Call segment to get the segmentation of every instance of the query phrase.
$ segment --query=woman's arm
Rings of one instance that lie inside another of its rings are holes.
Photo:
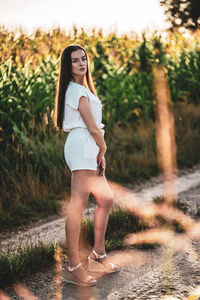
[[[83,95],[80,99],[78,109],[91,135],[94,139],[96,143],[99,147],[100,149],[99,153],[97,157],[98,164],[100,164],[107,149],[107,147],[103,136],[100,129],[98,127],[92,113],[88,99],[88,98],[85,97]]]

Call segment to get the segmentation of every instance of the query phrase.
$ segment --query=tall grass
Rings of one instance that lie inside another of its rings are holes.
[[[106,133],[106,139],[108,146],[108,150],[106,154],[107,164],[107,176],[111,179],[120,182],[134,182],[149,178],[154,175],[158,173],[158,168],[156,158],[155,135],[155,123],[151,120],[138,120],[124,128],[120,127],[119,125],[115,125],[112,129]]]
[[[0,190],[2,208],[0,215],[0,224],[1,228],[8,226],[15,226],[36,220],[49,214],[59,212],[61,202],[59,200],[65,199],[67,193],[70,189],[70,172],[67,167],[63,155],[63,147],[67,134],[63,134],[59,135],[55,134],[51,139],[47,138],[42,142],[35,137],[30,145],[32,151],[31,155],[24,149],[24,161],[21,161],[21,167],[13,168],[13,161],[8,159],[3,161],[4,167],[1,171],[3,173]],[[106,130],[105,138],[108,148],[106,155],[106,176],[112,180],[125,183],[141,181],[159,173],[159,169],[156,156],[155,133],[155,125],[153,120],[144,120],[140,119],[124,127],[115,124],[112,128]],[[199,162],[199,157],[200,141],[199,137],[200,119],[200,106],[188,105],[182,104],[174,107],[174,111],[176,124],[176,138],[178,153],[178,167],[190,167]]]
[[[175,220],[168,220],[158,214],[154,216],[143,217],[139,216],[132,211],[131,213],[119,207],[117,207],[110,212],[107,228],[105,236],[105,245],[106,251],[110,251],[119,249],[123,249],[127,248],[127,246],[125,238],[128,234],[148,231],[148,229],[152,229],[159,228],[160,230],[168,228],[173,231],[179,233],[183,233],[185,231],[181,223]],[[93,247],[94,241],[94,224],[93,220],[86,218],[82,220],[81,226],[80,241],[85,240]],[[148,249],[157,246],[160,242],[149,242],[145,241],[140,244],[135,244],[134,247],[140,247],[138,248]],[[159,206],[162,200],[161,198],[159,202],[157,198],[154,202]]]
[[[120,208],[112,210],[109,216],[109,219],[105,237],[105,243],[106,251],[116,250],[118,249],[122,249],[126,247],[124,240],[124,238],[128,233],[132,232],[139,232],[149,228],[149,224],[143,220],[139,217]],[[87,219],[83,219],[81,225],[81,238],[86,239],[91,246],[94,244],[94,227],[93,220]]]
[[[1,120],[0,129],[1,167],[0,178],[1,182],[0,191],[0,225],[26,223],[26,219],[33,220],[59,210],[59,204],[58,200],[64,198],[64,191],[69,190],[70,184],[70,174],[63,157],[63,147],[67,134],[56,132],[52,121],[59,57],[63,48],[71,42],[77,42],[85,47],[91,59],[91,70],[103,108],[103,121],[106,125],[106,140],[109,149],[106,154],[107,166],[106,174],[110,179],[122,182],[131,182],[147,178],[159,172],[156,157],[154,117],[154,99],[152,89],[152,78],[151,71],[153,63],[160,61],[167,69],[176,121],[176,140],[178,148],[178,163],[180,167],[189,166],[199,162],[199,152],[200,82],[200,51],[198,41],[200,30],[189,39],[175,33],[169,34],[165,40],[155,35],[151,37],[139,39],[136,35],[129,37],[125,35],[120,37],[114,33],[104,36],[101,31],[93,31],[89,36],[83,29],[79,31],[75,26],[72,32],[67,35],[58,28],[49,33],[37,30],[33,36],[27,36],[23,34],[17,37],[3,28],[0,29],[0,42],[4,41],[0,59],[0,106]],[[25,212],[23,216],[19,211]]]
[[[14,152],[13,157],[5,156],[1,155],[3,168],[1,170],[1,195],[0,197],[1,201],[0,226],[25,224],[31,220],[36,220],[47,216],[51,213],[57,213],[59,210],[59,202],[64,199],[70,186],[70,171],[67,169],[63,154],[63,149],[66,135],[53,134],[52,137],[47,137],[42,141],[33,136],[27,144],[22,146],[23,156],[20,158],[21,153]]]
[[[200,140],[200,130],[199,132],[200,124],[200,105],[186,104],[181,105],[177,105],[174,109],[176,118],[175,119],[176,125],[176,129],[177,155],[177,160],[179,168],[187,167],[191,167],[199,162]]]

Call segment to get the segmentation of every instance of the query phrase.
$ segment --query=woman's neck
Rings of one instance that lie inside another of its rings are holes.
[[[85,82],[84,77],[76,77],[70,80],[76,83],[84,86],[85,84]]]

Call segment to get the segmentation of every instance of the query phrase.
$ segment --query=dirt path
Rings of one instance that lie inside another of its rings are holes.
[[[60,218],[55,220],[45,223],[41,225],[32,227],[25,231],[15,232],[11,232],[7,234],[1,233],[0,236],[0,251],[7,251],[7,249],[11,249],[24,244],[28,242],[35,242],[41,241],[49,243],[55,241],[64,243],[65,239],[65,235],[64,228],[65,218]],[[133,193],[133,201],[137,202],[140,204],[145,204],[153,200],[153,198],[161,196],[163,194],[164,188],[163,183],[157,183],[163,179],[160,178],[156,178],[137,186],[133,186],[129,185],[129,191]],[[200,168],[196,168],[198,169],[191,170],[177,178],[175,182],[177,191],[179,194],[192,188],[200,184]],[[84,214],[87,217],[92,217],[96,206],[94,202],[89,202],[86,210]]]
[[[200,299],[200,271],[199,267],[200,255],[200,241],[196,239],[184,239],[184,235],[179,234],[179,238],[183,236],[183,242],[179,239],[173,243],[157,246],[154,249],[144,250],[139,249],[131,245],[127,251],[113,251],[109,255],[114,263],[119,264],[121,268],[119,273],[106,275],[98,277],[98,283],[95,287],[89,288],[77,288],[64,282],[63,273],[59,271],[58,265],[54,264],[22,281],[20,286],[14,292],[13,287],[6,288],[4,292],[10,299],[21,300],[18,296],[20,288],[25,292],[24,287],[29,295],[26,299],[30,299],[34,295],[40,300],[62,299],[77,300],[97,300],[142,299],[148,300],[155,299],[159,300],[192,299],[196,300]],[[199,221],[199,213],[198,208],[200,204],[200,170],[198,169],[192,173],[182,174],[179,179],[178,184],[179,188],[179,198],[181,202],[186,208],[186,214],[191,216],[194,220]],[[129,186],[137,197],[147,195],[153,190],[153,198],[156,195],[155,190],[160,191],[161,185],[158,189],[160,183],[158,179],[154,179],[153,183],[147,182],[139,187]],[[49,223],[47,229],[49,230],[57,224],[57,231],[61,230],[63,220],[56,220]],[[93,206],[90,211],[85,213],[91,215]],[[44,223],[41,228],[46,228]]]
[[[98,283],[95,287],[87,288],[78,288],[72,285],[66,284],[63,279],[56,275],[56,265],[52,266],[47,270],[35,274],[21,283],[21,290],[25,287],[31,295],[37,296],[37,299],[43,300],[58,299],[67,300],[104,300],[135,299],[139,300],[142,299],[146,300],[157,299],[168,299],[173,300],[178,299],[200,299],[200,292],[196,298],[194,298],[195,292],[200,285],[200,274],[199,265],[200,245],[199,241],[195,241],[186,252],[181,252],[161,246],[153,250],[143,250],[132,249],[125,251],[118,251],[114,252],[110,255],[113,262],[121,261],[121,268],[120,273],[105,275],[98,279]],[[11,287],[5,289],[5,293],[10,296],[10,299],[20,300],[13,291]],[[31,298],[23,298],[26,299],[33,299]],[[58,283],[60,279],[61,284]]]

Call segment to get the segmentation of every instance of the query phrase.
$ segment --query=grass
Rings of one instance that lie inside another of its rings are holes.
[[[106,154],[107,166],[106,173],[109,179],[122,183],[135,182],[150,178],[152,176],[158,174],[158,168],[156,159],[155,136],[155,128],[153,120],[139,120],[132,125],[128,125],[124,128],[116,124],[113,128],[111,132],[106,133],[106,139],[108,146],[108,150]]]
[[[14,226],[26,224],[59,211],[60,207],[60,200],[66,199],[66,195],[70,190],[70,172],[67,167],[63,155],[63,149],[67,134],[58,134],[45,138],[42,142],[33,137],[28,145],[22,149],[20,153],[23,157],[15,162],[13,158],[9,159],[12,152],[6,157],[2,157],[3,166],[1,172],[0,203],[0,225],[2,229]],[[155,125],[153,120],[144,120],[140,119],[133,124],[125,127],[115,124],[112,129],[106,131],[105,137],[108,148],[106,155],[107,168],[106,169],[106,176],[111,180],[121,183],[135,183],[159,174],[159,169],[157,161],[155,139]],[[200,162],[200,136],[199,132],[200,124],[200,105],[188,104],[183,104],[178,106],[174,106],[174,111],[176,126],[176,140],[178,152],[177,159],[179,168],[183,168],[190,167]]]
[[[126,243],[124,239],[128,234],[133,233],[142,232],[149,229],[156,228],[169,228],[177,233],[184,233],[184,228],[175,220],[169,221],[159,215],[151,218],[145,219],[133,214],[126,211],[120,208],[116,208],[111,211],[109,217],[105,239],[105,247],[107,252],[114,250],[126,249],[127,247]],[[93,220],[87,219],[86,218],[82,220],[81,229],[81,237],[86,240],[92,247],[94,243],[94,225]],[[133,246],[136,248],[146,250],[154,248],[159,245],[156,243],[152,243],[146,242]]]
[[[160,196],[153,198],[152,202],[153,200],[154,203],[159,205],[160,204],[164,203],[165,200],[163,196]]]
[[[124,249],[126,246],[123,239],[128,233],[142,231],[149,227],[142,219],[137,216],[130,213],[122,209],[118,208],[119,209],[113,209],[110,214],[106,232],[105,241],[105,246],[107,251],[115,250],[120,249]],[[81,229],[81,236],[86,239],[91,246],[94,244],[94,227],[93,220],[87,219],[83,219]]]
[[[122,183],[142,181],[142,180],[147,179],[159,173],[159,168],[157,160],[155,137],[155,124],[153,120],[149,119],[145,120],[141,120],[135,121],[135,123],[124,128],[117,125],[113,127],[112,131],[106,133],[106,141],[108,141],[108,150],[106,154],[107,162],[107,171],[106,171],[108,178]],[[177,160],[178,168],[184,168],[191,167],[200,162],[200,158],[199,154],[200,148],[200,134],[199,130],[200,126],[200,105],[196,105],[190,103],[186,104],[181,104],[173,106],[175,120],[177,152]]]
[[[156,219],[158,222],[159,226],[165,226],[170,227],[170,229],[177,233],[184,233],[185,231],[185,229],[182,224],[181,224],[176,220],[170,220],[172,221],[167,220],[162,216],[157,214]],[[188,207],[184,204],[183,204],[179,198],[171,205],[176,208],[182,211],[186,214],[188,210]],[[158,196],[153,199],[153,203],[154,203],[159,206],[160,205],[164,204],[165,201],[164,196]]]
[[[186,214],[188,212],[188,208],[187,204],[182,202],[181,199],[178,198],[175,204],[176,207],[181,210]]]
[[[187,204],[182,202],[180,198],[178,198],[173,204],[174,207],[179,209],[185,213],[186,214],[188,210],[188,208]],[[154,203],[158,205],[163,204],[165,201],[164,196],[157,196],[159,197],[155,197],[153,200]]]
[[[46,244],[41,242],[37,244],[28,243],[25,246],[17,248],[14,252],[9,251],[6,253],[0,251],[0,288],[4,287],[23,278],[28,275],[39,270],[50,262],[53,262],[54,258],[55,248],[56,250],[56,244]]]
[[[35,198],[31,201],[23,203],[17,203],[12,206],[9,210],[6,210],[2,209],[1,213],[0,224],[1,228],[9,228],[13,226],[17,226],[29,224],[30,222],[34,222],[46,217],[50,215],[51,214],[55,214],[59,211],[60,205],[59,201],[56,201],[56,195],[54,194],[50,194],[45,197],[41,197]]]
[[[200,216],[200,207],[197,203],[197,216]]]
[[[70,187],[70,172],[67,168],[63,156],[63,148],[66,135],[62,135],[62,141],[59,135],[55,135],[50,138],[46,138],[43,142],[34,137],[28,145],[24,146],[22,150],[18,154],[10,152],[7,157],[2,157],[1,181],[0,194],[0,225],[2,229],[20,225],[25,225],[29,223],[59,212],[61,201],[66,198]],[[18,157],[22,154],[22,158]],[[12,168],[14,164],[16,168]]]
[[[191,167],[196,164],[200,162],[200,158],[199,154],[200,148],[200,134],[199,130],[200,126],[200,105],[195,105],[191,103],[186,103],[181,105],[176,105],[174,108],[175,119],[176,133],[177,153],[177,157],[178,167],[181,168]]]

